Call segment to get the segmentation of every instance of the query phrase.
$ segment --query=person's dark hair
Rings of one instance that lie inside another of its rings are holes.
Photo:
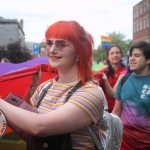
[[[143,53],[143,55],[144,55],[146,60],[150,59],[150,43],[145,41],[139,41],[135,43],[134,42],[130,49],[129,54],[131,57],[134,48],[136,48],[140,49]],[[149,63],[149,67],[150,69],[150,65]]]
[[[108,59],[109,50],[110,52],[111,48],[116,47],[120,50],[120,52],[122,57],[122,52],[120,47],[118,45],[114,44],[113,44],[109,46],[107,50],[106,55],[107,58],[106,59],[108,67],[107,76],[107,77],[111,76],[114,77],[115,73],[115,71],[112,66],[109,60]],[[122,60],[120,60],[121,67],[122,66],[126,67],[122,64]]]

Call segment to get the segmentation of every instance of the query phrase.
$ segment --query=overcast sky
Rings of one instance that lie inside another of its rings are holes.
[[[75,20],[79,22],[88,32],[92,34],[95,42],[95,49],[101,42],[100,38],[102,34],[104,36],[113,31],[123,33],[127,38],[132,39],[132,34],[133,22],[132,24],[133,16],[133,6],[140,2],[142,0],[2,0],[0,6],[0,16],[7,19],[13,19],[15,18],[19,20],[23,18],[24,24],[25,40],[32,42],[41,42],[44,38],[44,34],[47,27],[53,23],[60,20]]]

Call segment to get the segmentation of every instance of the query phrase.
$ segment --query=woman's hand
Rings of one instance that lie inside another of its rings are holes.
[[[41,67],[40,67],[38,72],[36,74],[32,75],[31,80],[31,82],[28,88],[25,92],[23,97],[25,101],[29,104],[30,104],[30,97],[32,96],[36,89],[39,81],[41,77]]]
[[[32,75],[31,80],[31,85],[35,87],[37,86],[39,81],[41,77],[41,67],[40,67],[38,72],[36,74]]]
[[[103,74],[101,78],[105,81],[107,80],[107,77],[105,73],[103,71]]]

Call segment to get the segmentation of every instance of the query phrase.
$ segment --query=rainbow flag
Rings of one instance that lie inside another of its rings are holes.
[[[112,41],[112,38],[111,37],[101,36],[101,44],[102,48],[106,48],[110,46]]]

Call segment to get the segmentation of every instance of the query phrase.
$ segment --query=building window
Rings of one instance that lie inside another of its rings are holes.
[[[136,30],[138,33],[139,29],[139,23],[137,21],[136,26]]]
[[[143,12],[142,11],[142,6],[140,9],[140,16]]]
[[[137,9],[136,13],[137,11],[136,17],[138,17],[139,16],[138,9]]]
[[[136,15],[135,10],[133,13],[133,19],[135,19]]]
[[[136,33],[136,24],[134,22],[133,28],[133,32]]]
[[[136,14],[134,10],[133,16],[134,20],[136,18]]]
[[[143,9],[143,13],[147,12],[146,11],[146,5],[144,3]]]
[[[149,2],[148,0],[147,7],[147,11],[149,11]]]
[[[147,16],[147,22],[146,25],[147,23],[147,28],[149,28],[149,18]]]
[[[140,22],[140,30],[142,30],[142,19]]]
[[[146,29],[146,20],[144,18],[143,23],[143,29]]]

